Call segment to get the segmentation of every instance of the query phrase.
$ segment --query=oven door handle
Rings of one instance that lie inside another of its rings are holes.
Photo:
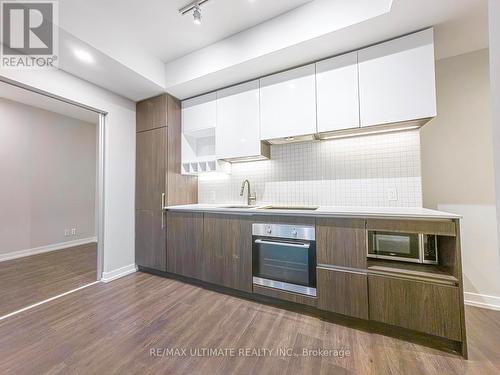
[[[307,249],[310,248],[310,244],[308,243],[297,243],[279,242],[269,241],[258,239],[254,241],[257,244],[266,244],[282,246],[287,247],[292,247],[303,248]]]

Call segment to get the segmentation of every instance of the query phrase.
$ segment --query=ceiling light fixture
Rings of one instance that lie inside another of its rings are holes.
[[[201,8],[198,6],[197,5],[194,9],[193,13],[194,23],[198,25],[201,25],[202,21]]]
[[[78,48],[74,48],[73,52],[74,52],[75,57],[84,62],[90,64],[94,63],[94,58],[88,51]]]
[[[196,25],[201,25],[202,22],[201,5],[207,2],[209,0],[198,0],[200,1],[195,1],[187,5],[180,9],[179,10],[179,14],[180,12],[183,16],[184,15],[192,11],[193,11],[193,20]]]

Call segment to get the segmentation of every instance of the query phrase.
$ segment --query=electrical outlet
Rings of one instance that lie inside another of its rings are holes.
[[[72,236],[76,235],[76,228],[72,228],[71,230],[71,234]]]
[[[398,193],[396,188],[389,188],[391,189],[387,189],[387,197],[388,201],[398,201]]]
[[[65,229],[64,231],[64,235],[65,237],[70,236],[70,230],[69,229]]]

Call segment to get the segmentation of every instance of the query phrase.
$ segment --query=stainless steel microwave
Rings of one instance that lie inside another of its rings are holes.
[[[390,232],[368,231],[368,239],[367,243],[368,251],[367,257],[408,262],[430,264],[438,264],[438,257],[437,236],[420,233],[400,233]]]

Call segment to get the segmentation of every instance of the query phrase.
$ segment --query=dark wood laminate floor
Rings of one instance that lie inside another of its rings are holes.
[[[180,282],[142,273],[137,273],[107,284],[98,284],[0,322],[0,374],[7,374],[242,374],[479,374],[483,375],[500,373],[500,312],[468,307],[466,312],[469,332],[470,360],[466,361],[457,356],[380,335],[348,328],[309,316],[214,292]],[[273,357],[151,357],[150,348],[171,348],[188,349],[199,348],[263,348],[292,347],[296,353],[301,353],[303,348],[348,348],[352,354],[346,358],[293,356]]]
[[[4,315],[79,287],[97,281],[97,245],[93,243],[55,251],[8,261],[0,262],[0,316]]]

